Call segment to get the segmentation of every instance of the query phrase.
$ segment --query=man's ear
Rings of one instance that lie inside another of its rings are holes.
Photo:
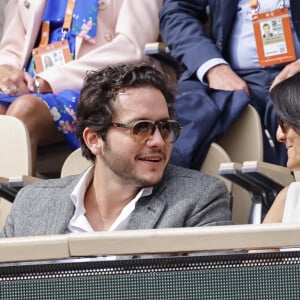
[[[96,156],[101,154],[102,152],[103,145],[103,141],[101,137],[99,136],[97,132],[96,132],[90,128],[89,129],[88,127],[84,129],[83,134],[83,138],[85,142],[86,145],[92,153]]]

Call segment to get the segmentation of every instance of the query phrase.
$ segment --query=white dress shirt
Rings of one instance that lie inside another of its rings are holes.
[[[291,224],[295,224],[300,223],[300,182],[294,182],[290,184],[290,185],[287,193],[283,216],[282,223]]]
[[[71,197],[75,207],[75,211],[73,216],[71,219],[67,229],[67,233],[86,232],[92,232],[94,231],[90,224],[85,215],[86,211],[84,205],[84,199],[86,191],[90,184],[93,178],[93,174],[94,166],[90,166],[84,174],[72,192]],[[151,195],[153,189],[152,187],[148,187],[140,190],[137,194],[122,210],[119,215],[111,226],[108,231],[120,230],[124,230],[128,223],[131,214],[135,208],[136,203],[141,197]]]

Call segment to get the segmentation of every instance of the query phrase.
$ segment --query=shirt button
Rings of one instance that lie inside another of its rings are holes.
[[[98,9],[101,10],[105,9],[106,7],[106,3],[102,1],[99,1],[98,4]]]
[[[110,32],[106,32],[104,35],[104,37],[107,41],[111,41],[112,39],[112,34]]]

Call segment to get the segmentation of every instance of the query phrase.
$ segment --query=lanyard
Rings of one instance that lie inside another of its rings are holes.
[[[73,14],[75,5],[75,0],[68,0],[67,8],[66,9],[64,21],[63,26],[63,39],[68,31],[69,31],[71,27]]]
[[[253,13],[257,13],[259,10],[260,6],[258,0],[249,0],[249,5],[252,12]],[[280,7],[279,5],[280,9],[281,9],[285,7],[285,0],[283,0],[280,3]]]
[[[62,40],[64,40],[67,33],[69,31],[71,27],[73,14],[75,5],[75,0],[68,0],[68,1],[65,13],[64,22],[62,28]],[[41,36],[41,40],[39,46],[43,46],[48,45],[49,40],[50,28],[50,23],[46,21],[45,21],[43,22],[42,23]]]

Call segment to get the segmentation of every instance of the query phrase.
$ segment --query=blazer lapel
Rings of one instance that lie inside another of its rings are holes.
[[[163,212],[166,205],[166,200],[159,197],[162,192],[167,185],[163,182],[160,186],[154,189],[152,195],[142,198],[137,202],[136,207],[131,216],[128,224],[126,230],[144,229],[154,229],[160,217]]]
[[[70,196],[78,182],[82,176],[82,175],[72,177],[64,179],[69,181],[66,182],[62,181],[61,186],[57,185],[57,188],[50,191],[47,187],[46,191],[49,195],[44,194],[44,198],[48,201],[54,197],[55,197],[54,205],[49,210],[44,217],[47,221],[47,225],[45,229],[45,234],[61,234],[65,233],[71,219],[75,211],[75,207]]]
[[[300,1],[298,0],[291,0],[290,2],[290,6],[292,18],[292,21],[297,35],[299,42],[300,40]]]
[[[221,27],[223,31],[223,40],[226,40],[229,33],[231,32],[233,24],[237,10],[238,0],[224,0],[220,1],[222,8],[222,10],[224,13],[222,17],[222,27]]]

